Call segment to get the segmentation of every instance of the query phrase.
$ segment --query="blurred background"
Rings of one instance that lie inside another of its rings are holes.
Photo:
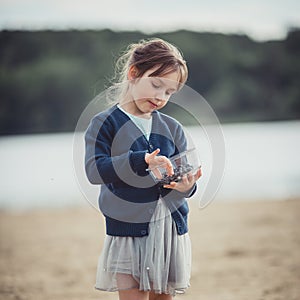
[[[76,185],[72,168],[71,150],[73,133],[81,113],[91,100],[110,85],[114,74],[114,65],[118,56],[128,44],[149,37],[160,37],[178,46],[183,53],[190,71],[187,85],[203,96],[211,106],[221,122],[226,142],[226,170],[223,183],[218,194],[219,199],[280,199],[300,196],[299,122],[300,112],[300,36],[299,3],[295,1],[277,1],[275,5],[270,1],[227,1],[225,5],[218,1],[202,2],[188,1],[183,5],[169,1],[96,1],[90,0],[84,3],[66,1],[0,1],[0,100],[0,133],[1,187],[0,208],[18,207],[57,206],[79,203],[83,199]],[[193,136],[201,149],[201,142],[195,129]],[[184,125],[190,125],[183,119]],[[167,111],[172,115],[172,108]]]
[[[198,148],[203,167],[203,177],[199,182],[198,194],[191,200],[191,233],[193,249],[192,287],[184,299],[202,299],[242,300],[246,299],[295,300],[300,299],[300,242],[299,238],[300,200],[300,2],[293,0],[279,1],[264,0],[194,1],[88,0],[84,1],[56,0],[0,0],[0,261],[0,299],[115,299],[117,295],[93,292],[93,283],[105,227],[98,211],[90,208],[77,183],[73,167],[73,139],[75,127],[82,112],[95,96],[110,86],[116,59],[128,44],[149,37],[161,37],[181,48],[190,69],[187,85],[203,96],[213,109],[221,123],[226,149],[226,166],[222,183],[212,204],[203,210],[197,210],[201,192],[209,178],[209,163],[211,155],[199,129],[185,116],[168,108],[166,112],[176,115],[188,130]],[[96,207],[96,197],[89,201]]]

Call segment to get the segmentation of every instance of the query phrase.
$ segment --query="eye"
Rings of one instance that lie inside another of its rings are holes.
[[[160,85],[154,82],[152,82],[152,86],[157,89],[161,87]]]

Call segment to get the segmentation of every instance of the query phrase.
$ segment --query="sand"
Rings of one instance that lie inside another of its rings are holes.
[[[300,300],[300,199],[279,201],[231,202],[227,203],[214,202],[204,209],[199,210],[195,201],[191,203],[190,224],[190,234],[192,242],[193,260],[191,286],[185,295],[179,295],[174,299],[233,300]],[[103,219],[98,211],[87,204],[78,208],[49,209],[15,213],[1,211],[0,216],[0,299],[59,299],[118,299],[117,294],[94,290],[94,284],[97,262],[102,246],[104,235]]]

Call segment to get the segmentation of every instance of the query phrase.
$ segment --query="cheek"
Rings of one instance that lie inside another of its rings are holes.
[[[166,107],[166,105],[168,101],[165,101],[161,102],[160,108],[163,108],[165,105]]]

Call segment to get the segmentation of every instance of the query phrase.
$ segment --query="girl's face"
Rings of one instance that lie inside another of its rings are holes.
[[[179,73],[175,71],[158,77],[150,77],[148,76],[156,70],[152,69],[146,72],[142,77],[138,78],[132,80],[130,84],[131,103],[130,107],[131,113],[138,115],[146,115],[150,116],[153,111],[163,108],[167,103],[172,94],[174,94],[178,89],[179,82],[178,81],[179,77]]]

